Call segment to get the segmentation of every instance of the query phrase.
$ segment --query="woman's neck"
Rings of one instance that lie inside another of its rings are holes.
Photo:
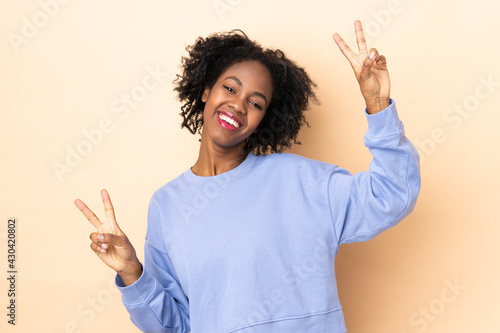
[[[245,142],[235,147],[230,149],[219,147],[213,144],[209,144],[202,138],[198,159],[191,169],[194,174],[196,175],[205,177],[218,175],[233,169],[242,163],[248,155],[244,148],[245,146]]]

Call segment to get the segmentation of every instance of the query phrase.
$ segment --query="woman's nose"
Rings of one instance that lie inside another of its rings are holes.
[[[236,112],[240,112],[238,113],[246,114],[246,109],[244,99],[240,97],[236,96],[227,104]]]

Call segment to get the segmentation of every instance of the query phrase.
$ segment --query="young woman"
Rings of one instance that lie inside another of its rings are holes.
[[[355,54],[337,33],[333,38],[352,66],[366,103],[365,114],[369,125],[364,142],[374,157],[368,171],[353,175],[337,166],[281,152],[295,142],[299,128],[305,121],[303,113],[314,98],[314,84],[303,69],[287,58],[281,51],[264,49],[241,33],[214,34],[188,47],[189,56],[183,59],[183,75],[176,80],[176,90],[184,104],[182,108],[183,125],[193,133],[201,133],[201,145],[196,163],[185,172],[156,191],[150,202],[144,264],[138,260],[135,250],[117,223],[108,192],[101,190],[106,219],[103,223],[81,200],[74,203],[97,229],[90,237],[92,250],[109,266],[117,272],[116,283],[122,294],[122,299],[134,323],[144,332],[218,333],[223,332],[346,332],[336,285],[334,259],[340,244],[367,240],[398,223],[413,210],[420,188],[419,156],[405,135],[394,102],[390,97],[390,82],[385,58],[374,49],[367,49],[361,23],[356,20],[355,25],[359,54]]]

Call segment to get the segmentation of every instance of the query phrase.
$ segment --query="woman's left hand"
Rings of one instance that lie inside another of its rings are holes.
[[[358,20],[354,23],[359,54],[355,54],[338,33],[334,33],[333,38],[341,51],[350,63],[360,86],[361,91],[366,103],[368,113],[373,114],[381,111],[390,105],[390,80],[385,56],[379,55],[377,50],[373,47],[368,53],[365,38],[362,27],[361,22]]]

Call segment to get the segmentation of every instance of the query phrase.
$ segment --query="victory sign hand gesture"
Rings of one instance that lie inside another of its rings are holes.
[[[379,55],[377,50],[373,48],[368,52],[365,38],[361,23],[358,19],[354,24],[359,54],[354,53],[351,49],[340,36],[337,32],[332,36],[341,51],[350,63],[360,86],[361,91],[366,103],[368,113],[373,114],[378,112],[389,106],[390,102],[390,82],[386,59],[384,55]]]
[[[85,216],[88,220],[98,231],[91,233],[90,238],[92,241],[91,248],[104,263],[116,271],[120,276],[125,284],[128,285],[136,281],[142,274],[142,266],[138,259],[134,248],[125,234],[120,228],[116,221],[113,206],[111,202],[109,194],[106,190],[101,190],[101,196],[103,201],[105,212],[105,220],[103,224],[92,211],[79,199],[75,200],[75,204]]]

